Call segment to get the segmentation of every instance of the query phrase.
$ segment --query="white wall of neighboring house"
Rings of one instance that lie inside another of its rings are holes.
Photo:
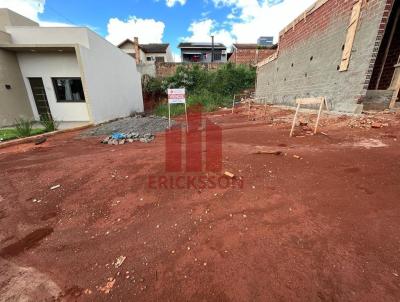
[[[143,59],[143,63],[152,63],[156,62],[156,58],[158,57],[162,57],[164,58],[164,62],[168,62],[167,55],[162,53],[145,53]],[[148,61],[147,58],[150,57],[151,59],[151,61]]]
[[[33,110],[35,119],[39,119],[39,118],[29,81],[29,77],[42,77],[51,113],[54,119],[58,121],[90,121],[86,102],[57,102],[57,101],[52,81],[52,78],[61,77],[81,77],[80,69],[79,68],[77,58],[75,53],[53,53],[49,52],[35,53],[22,52],[17,54],[17,56],[22,74],[28,94],[29,100]]]
[[[5,26],[5,30],[8,35],[5,48],[12,52],[16,56],[31,107],[35,118],[39,118],[29,81],[29,77],[42,77],[51,113],[55,120],[76,122],[89,121],[95,123],[99,123],[118,118],[127,116],[132,112],[140,112],[144,110],[140,75],[137,70],[136,62],[127,54],[90,30],[83,27],[50,27],[28,26]],[[55,91],[53,85],[52,78],[61,78],[76,77],[81,78],[86,102],[57,102]]]
[[[171,48],[169,45],[166,52],[166,62],[174,62],[174,57],[172,53]]]
[[[164,62],[174,62],[174,59],[169,45],[165,53],[145,53],[142,51],[141,50],[141,55],[144,57],[141,57],[141,61],[144,63],[153,63],[155,62],[157,57],[162,57],[164,58]],[[149,61],[148,62],[147,57],[151,57],[153,61]]]
[[[84,72],[84,87],[88,94],[88,99],[93,121],[99,123],[119,117],[127,116],[132,112],[140,112],[144,110],[140,76],[137,70],[135,60],[121,50],[116,47],[93,32],[88,30],[88,34],[89,48],[79,46],[79,55]]]

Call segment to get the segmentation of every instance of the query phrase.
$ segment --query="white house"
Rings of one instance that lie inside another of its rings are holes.
[[[119,48],[136,59],[136,64],[153,64],[156,62],[174,62],[174,60],[169,43],[159,43],[143,44],[139,44],[139,40],[137,36],[133,40],[127,39],[122,42],[118,45]]]
[[[35,23],[7,9],[0,9],[0,126],[12,124],[17,117],[33,118],[39,120],[41,116],[48,114],[56,121],[67,122],[90,122],[95,124],[121,117],[127,116],[132,112],[143,112],[143,102],[140,76],[136,68],[135,60],[125,53],[87,28],[75,27],[40,27]]]

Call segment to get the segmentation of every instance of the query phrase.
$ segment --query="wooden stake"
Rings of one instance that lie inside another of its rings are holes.
[[[323,107],[323,106],[325,103],[325,97],[322,102],[321,100],[321,102],[319,110],[317,119],[315,128],[314,133],[315,135],[317,132],[318,127],[321,114]]]
[[[267,119],[267,98],[265,98],[265,107],[264,114],[264,118]]]
[[[171,117],[170,108],[170,104],[168,100],[168,109],[169,123],[169,128],[171,128]]]
[[[186,122],[186,129],[188,133],[189,131],[188,116],[187,110],[187,106],[186,101],[184,104],[185,108]]]
[[[294,118],[290,134],[290,137],[294,136],[293,135],[294,130],[297,118],[298,113],[300,108],[300,103],[298,103],[297,106],[296,112]]]
[[[251,108],[251,102],[252,101],[248,100],[248,120],[250,120]]]

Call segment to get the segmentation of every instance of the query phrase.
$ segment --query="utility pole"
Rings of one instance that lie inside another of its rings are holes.
[[[212,52],[211,55],[212,53],[211,62],[214,62],[214,36],[211,36],[212,42]]]

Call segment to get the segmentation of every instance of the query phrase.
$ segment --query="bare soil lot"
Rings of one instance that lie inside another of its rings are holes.
[[[29,144],[0,149],[0,301],[15,301],[25,298],[29,301],[55,300],[68,301],[400,301],[400,114],[389,113],[368,117],[323,116],[320,130],[326,134],[307,135],[306,128],[297,130],[297,137],[288,138],[293,112],[269,107],[267,121],[259,114],[250,122],[241,110],[233,115],[226,111],[209,114],[209,118],[223,128],[223,169],[243,178],[244,188],[220,188],[204,190],[185,189],[153,190],[148,185],[148,176],[164,173],[165,136],[161,134],[150,144],[137,143],[115,146],[99,144],[99,138],[86,138],[77,133],[57,135],[40,146]],[[252,154],[258,150],[282,151],[282,155]],[[316,116],[303,114],[300,118],[311,126]],[[382,128],[370,128],[373,122],[378,123]]]

